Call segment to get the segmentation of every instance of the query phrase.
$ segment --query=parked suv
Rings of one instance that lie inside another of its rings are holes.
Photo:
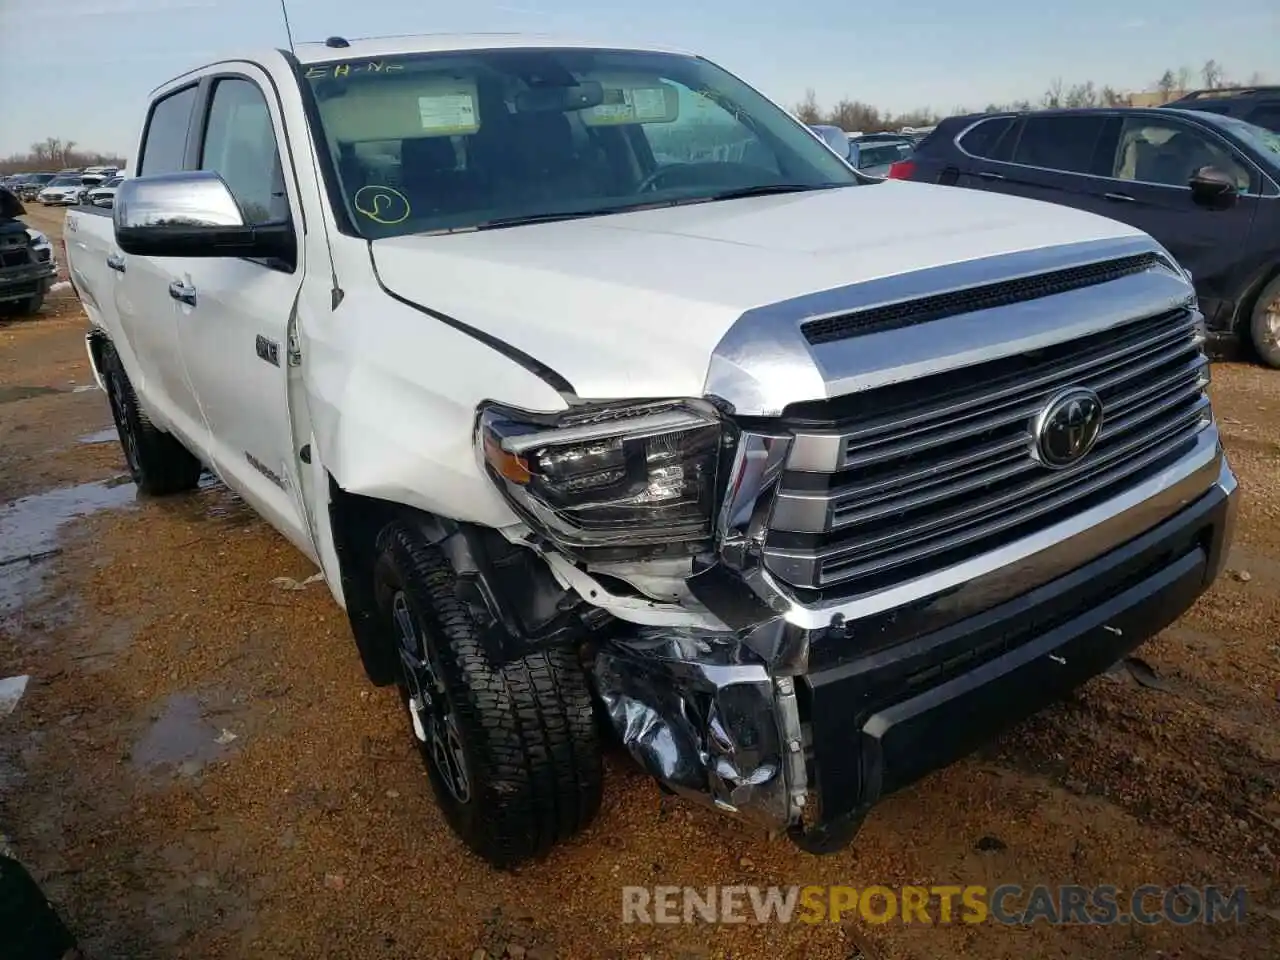
[[[23,175],[24,178],[14,191],[19,199],[25,201],[31,201],[36,199],[41,190],[58,176],[52,173],[39,172]]]
[[[1205,111],[1234,117],[1275,132],[1280,132],[1280,86],[1267,86],[1201,90],[1192,92],[1166,105],[1165,108]]]
[[[947,184],[1053,202],[1105,215],[1132,225],[1154,236],[1193,277],[1210,332],[1219,340],[1252,343],[1263,362],[1280,368],[1280,134],[1216,113],[1163,108],[1141,109],[1124,108],[967,115],[945,119],[909,160],[894,165],[890,177]]]

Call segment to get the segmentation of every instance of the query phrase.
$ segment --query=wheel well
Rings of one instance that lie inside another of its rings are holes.
[[[1265,288],[1280,275],[1280,262],[1264,269],[1246,286],[1242,295],[1238,301],[1236,314],[1233,326],[1244,338],[1248,337],[1249,325],[1258,300]]]
[[[548,566],[533,550],[511,543],[497,531],[430,515],[414,508],[345,491],[330,474],[330,520],[348,616],[366,674],[375,685],[390,685],[399,677],[399,662],[383,637],[377,609],[372,572],[377,558],[379,533],[394,520],[411,523],[430,543],[440,545],[457,577],[464,599],[489,623],[498,629],[485,631],[492,663],[502,663],[540,648],[578,641],[586,630],[580,618],[582,601],[556,581]]]
[[[372,684],[383,686],[393,683],[398,675],[398,666],[381,640],[374,594],[372,573],[377,554],[377,536],[384,526],[407,513],[407,508],[391,502],[346,492],[329,474],[329,512],[335,552],[338,560],[343,592],[348,616],[365,672]]]

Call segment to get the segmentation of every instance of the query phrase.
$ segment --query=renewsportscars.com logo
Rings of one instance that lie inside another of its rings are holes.
[[[906,923],[945,924],[994,922],[1007,925],[1027,925],[1042,921],[1051,925],[1176,924],[1242,922],[1247,898],[1245,888],[1182,885],[1170,886],[1143,885],[1123,894],[1117,886],[1040,886],[1002,885],[992,888],[980,885],[888,886],[723,886],[719,887],[627,886],[622,888],[622,919],[624,923],[658,924],[727,923],[837,923],[858,920],[869,924]]]

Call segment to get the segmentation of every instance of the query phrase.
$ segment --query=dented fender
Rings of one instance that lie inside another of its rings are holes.
[[[340,488],[346,492],[381,499],[451,519],[498,528],[515,523],[518,519],[482,470],[474,442],[476,411],[488,399],[542,412],[566,409],[566,400],[547,383],[495,349],[433,317],[367,287],[347,295],[331,314],[304,317],[299,331],[307,399],[316,451]]]

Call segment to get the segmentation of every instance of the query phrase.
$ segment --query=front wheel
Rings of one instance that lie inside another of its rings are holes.
[[[1262,362],[1273,368],[1280,368],[1280,276],[1264,288],[1255,305],[1251,319],[1251,340]]]
[[[506,664],[495,664],[482,641],[475,614],[458,595],[456,578],[444,554],[408,524],[394,521],[380,533],[374,576],[377,607],[386,642],[394,645],[401,667],[399,686],[414,742],[422,758],[438,804],[451,828],[473,852],[496,867],[508,867],[542,854],[587,826],[599,810],[602,786],[602,762],[587,678],[572,649],[539,650]]]

